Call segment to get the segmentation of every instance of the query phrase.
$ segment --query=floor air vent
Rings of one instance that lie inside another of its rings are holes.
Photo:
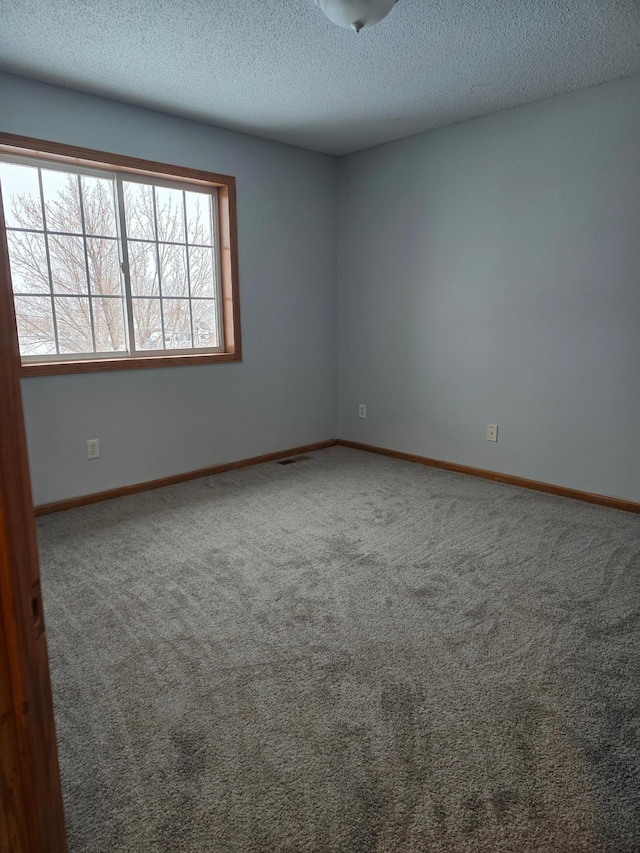
[[[306,460],[310,458],[310,457],[304,455],[300,456],[294,458],[279,460],[277,464],[283,465],[287,465],[292,464]]]

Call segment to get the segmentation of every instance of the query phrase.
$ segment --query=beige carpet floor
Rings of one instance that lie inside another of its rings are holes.
[[[342,448],[331,448],[293,465],[268,464],[45,517],[39,523],[43,583],[67,820],[72,853],[282,853],[384,853],[625,852],[640,851],[640,517]]]

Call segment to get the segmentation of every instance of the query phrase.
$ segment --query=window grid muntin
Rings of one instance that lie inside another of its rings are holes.
[[[44,237],[49,293],[20,292],[13,296],[48,297],[50,302],[56,354],[20,355],[24,363],[83,360],[87,359],[141,357],[163,354],[171,355],[219,353],[224,351],[224,328],[222,316],[220,242],[218,211],[218,189],[186,180],[174,180],[120,170],[113,172],[44,158],[9,154],[2,152],[0,161],[36,168],[38,175],[38,186],[44,230],[7,226],[6,231],[40,234]],[[89,301],[91,316],[91,337],[95,349],[95,324],[92,311],[93,298],[86,243],[90,239],[117,240],[123,282],[122,295],[99,295],[104,299],[119,299],[123,302],[124,323],[127,351],[60,353],[60,348],[55,305],[55,299],[87,297]],[[76,176],[81,209],[83,204],[83,189],[80,175],[87,175],[113,181],[114,189],[116,236],[87,233],[82,215],[83,232],[48,231],[42,176],[42,169],[59,171]],[[131,291],[127,245],[129,241],[126,228],[123,189],[124,181],[146,184],[153,189],[155,241],[136,240],[139,242],[155,242],[159,288],[159,297],[133,297]],[[169,299],[188,299],[192,347],[186,348],[166,349],[165,339],[159,255],[159,244],[178,245],[185,248],[187,263],[188,297],[165,297]],[[54,294],[49,243],[49,236],[82,237],[85,256],[87,294]],[[185,243],[158,240],[156,199],[155,186],[161,186],[179,189],[182,193],[185,234]],[[157,298],[160,303],[163,350],[139,350],[135,345],[132,301],[137,298]],[[186,201],[186,192],[200,193],[207,198],[211,215],[211,244],[189,243]],[[207,249],[212,251],[213,297],[191,297],[189,247]],[[192,301],[213,302],[216,347],[196,347]]]
[[[152,186],[153,214],[154,218],[153,225],[153,230],[155,237],[155,245],[156,265],[158,281],[158,294],[160,314],[162,349],[163,351],[165,348],[166,333],[165,331],[163,301],[162,292],[162,278],[158,237],[157,207],[155,186]],[[134,345],[136,345],[136,340],[134,337]]]
[[[126,232],[126,204],[124,196],[124,183],[134,182],[151,187],[153,194],[153,227],[154,239],[142,237],[126,237],[127,261],[124,265],[124,271],[130,302],[130,310],[133,321],[133,304],[136,300],[153,299],[159,301],[161,321],[162,349],[135,349],[135,355],[156,355],[162,353],[178,354],[192,352],[224,352],[224,330],[221,312],[221,284],[217,198],[217,188],[204,188],[184,182],[165,179],[156,180],[144,175],[133,175],[123,173],[116,175],[116,181],[120,184],[122,201],[121,226]],[[166,343],[167,336],[164,312],[166,300],[187,298],[183,297],[164,296],[162,289],[162,270],[160,260],[160,246],[182,246],[186,253],[190,327],[192,348],[167,348]],[[182,192],[182,199],[185,233],[185,242],[161,240],[159,238],[156,186],[178,189]],[[158,280],[158,295],[144,295],[134,294],[131,284],[131,270],[128,250],[129,244],[154,245]],[[186,192],[197,192],[206,197],[210,216],[212,243],[189,243],[186,202]],[[191,295],[190,264],[189,248],[206,249],[212,253],[213,297],[195,297]],[[215,319],[215,337],[218,344],[214,347],[195,347],[196,333],[193,321],[193,301],[212,302]],[[132,338],[135,342],[135,331]]]
[[[96,352],[95,324],[93,314],[93,295],[91,291],[91,277],[89,272],[87,252],[87,239],[118,239],[117,237],[86,234],[83,209],[84,198],[81,178],[84,174],[113,181],[115,177],[113,173],[76,166],[75,164],[64,164],[37,158],[3,154],[0,160],[36,170],[43,229],[7,226],[5,231],[20,234],[37,234],[42,236],[44,241],[49,293],[14,292],[14,297],[49,296],[56,354],[58,360],[69,361],[76,357],[98,355],[103,353]],[[49,230],[48,225],[42,171],[59,171],[75,177],[77,186],[82,232]],[[86,292],[78,293],[60,294],[54,291],[50,239],[52,236],[82,238],[85,263]],[[89,307],[90,334],[94,352],[87,353],[79,352],[61,353],[59,325],[55,300],[68,297],[87,298]],[[24,362],[37,361],[44,359],[50,360],[52,356],[46,354],[28,355],[20,353]],[[122,351],[108,351],[107,355],[117,355]],[[122,300],[122,295],[114,297]]]
[[[50,236],[77,237],[81,237],[85,236],[89,239],[97,239],[118,241],[118,236],[96,234],[88,232],[84,235],[76,232],[65,232],[48,229],[46,233]],[[45,233],[42,229],[23,228],[12,226],[6,226],[5,229],[8,232],[14,232],[36,234],[43,234]]]
[[[200,244],[187,244],[174,241],[169,241],[149,239],[137,237],[127,237],[127,241],[130,243],[139,243],[148,244],[157,243],[164,246],[179,246],[184,247],[187,245],[193,249],[214,249],[214,245]],[[56,232],[48,232],[55,236],[80,236],[82,235],[68,234],[64,233],[60,234]],[[101,237],[97,235],[86,235],[91,239],[118,239],[114,238]],[[9,230],[24,230],[22,229],[6,229]],[[36,231],[32,233],[42,233]]]
[[[183,216],[185,239],[186,268],[187,276],[187,285],[189,301],[189,319],[192,348],[195,344],[193,317],[192,293],[191,286],[190,261],[188,238],[189,236],[188,229],[188,222],[186,200],[186,192],[183,188],[182,192],[183,212]]]
[[[42,218],[46,260],[49,283],[50,299],[54,337],[54,343],[57,355],[60,355],[59,343],[55,303],[53,296],[53,281],[50,254],[49,242],[47,232],[46,207],[45,208],[42,175],[42,170],[38,166],[38,181]]]
[[[123,280],[124,301],[126,306],[125,329],[128,353],[132,358],[136,355],[134,343],[135,335],[132,299],[129,270],[128,239],[127,239],[125,206],[123,184],[123,180],[117,180],[117,174],[115,182],[117,205],[117,229],[120,263]]]
[[[76,173],[76,180],[78,187],[80,215],[80,220],[83,234],[82,237],[85,265],[85,271],[89,304],[90,331],[93,351],[97,350],[95,323],[93,308],[92,285],[90,273],[87,246],[87,240],[85,224],[84,206],[83,195],[84,191],[81,182],[81,178],[80,174]]]

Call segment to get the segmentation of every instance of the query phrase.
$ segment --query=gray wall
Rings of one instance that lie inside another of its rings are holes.
[[[24,379],[23,392],[35,503],[44,503],[336,437],[335,377],[336,197],[336,159],[330,157],[0,73],[0,130],[234,175],[237,179],[241,310],[244,362],[240,363]],[[86,438],[100,438],[101,459],[86,460]]]
[[[23,384],[35,501],[44,503],[338,436],[363,442],[640,501],[640,77],[629,78],[372,149],[337,161],[333,158],[0,73],[0,129],[237,175],[244,363],[27,379]],[[85,439],[101,439],[101,460],[86,461]],[[487,423],[501,427],[498,444],[485,441]],[[338,217],[338,311],[336,316],[336,213]],[[368,420],[357,419],[357,403],[368,404]],[[340,418],[336,424],[336,373]]]
[[[640,77],[632,77],[347,156],[340,163],[340,233],[338,258],[339,436],[358,441],[638,501],[640,497]],[[499,442],[486,442],[487,423],[499,424]],[[357,419],[357,403],[368,404],[368,420]]]

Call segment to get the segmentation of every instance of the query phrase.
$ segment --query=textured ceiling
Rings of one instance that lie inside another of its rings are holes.
[[[640,0],[401,0],[382,23],[357,35],[337,28],[326,19],[313,0],[47,0],[2,0],[0,35],[0,68],[5,70],[322,151],[340,154],[640,71]]]

